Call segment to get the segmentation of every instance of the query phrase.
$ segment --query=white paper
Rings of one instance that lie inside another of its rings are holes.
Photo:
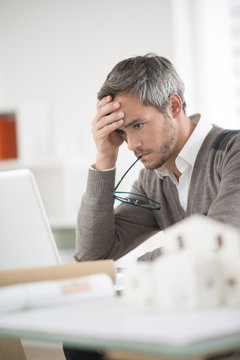
[[[0,313],[12,311],[17,311],[30,308],[53,305],[54,304],[60,304],[69,302],[89,299],[106,296],[112,296],[114,293],[113,284],[111,278],[106,274],[96,274],[83,277],[73,278],[72,279],[44,281],[10,286],[5,286],[0,289]]]

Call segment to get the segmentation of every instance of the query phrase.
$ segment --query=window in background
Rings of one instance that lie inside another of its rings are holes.
[[[187,110],[189,115],[195,112],[199,112],[209,121],[225,128],[240,128],[240,12],[240,0],[180,0],[172,0],[174,45],[174,63],[185,83],[186,89]]]
[[[236,91],[236,57],[234,54],[234,49],[237,41],[235,33],[237,20],[235,18],[237,14],[236,9],[240,9],[240,0],[195,0],[194,12],[195,24],[196,43],[195,50],[195,59],[199,83],[198,94],[201,110],[208,120],[226,128],[240,128],[240,117],[237,111],[239,101]]]

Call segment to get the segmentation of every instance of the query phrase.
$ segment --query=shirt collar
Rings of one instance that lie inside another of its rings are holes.
[[[196,125],[196,126],[188,140],[178,155],[176,159],[176,165],[180,172],[183,173],[187,166],[193,167],[198,153],[205,138],[212,127],[212,125],[204,119],[202,119],[200,114],[195,114],[189,117]],[[156,170],[158,174],[161,178],[165,176],[170,176],[172,179],[172,172],[170,172],[167,166],[164,165]]]
[[[196,124],[195,128],[192,133],[188,140],[178,155],[177,159],[176,160],[176,164],[177,166],[177,161],[181,158],[187,162],[193,167],[198,153],[202,144],[208,133],[211,130],[212,126],[209,122],[203,120],[205,120],[206,119],[201,119],[201,115],[199,114],[195,114],[189,117]]]

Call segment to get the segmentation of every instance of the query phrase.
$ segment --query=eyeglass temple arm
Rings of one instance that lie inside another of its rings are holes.
[[[134,162],[127,170],[123,175],[115,187],[113,191],[114,192],[116,191],[119,185],[127,174],[131,169],[141,158],[141,156],[139,156]]]

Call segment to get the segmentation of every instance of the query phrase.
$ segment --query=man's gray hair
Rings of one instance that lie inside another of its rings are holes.
[[[182,101],[182,106],[184,113],[186,108],[186,103],[184,97],[184,93],[185,87],[183,82],[177,73],[174,67],[168,59],[150,53],[143,56],[139,56],[126,59],[115,65],[115,66],[109,74],[98,94],[98,99],[101,100],[104,96],[111,95],[113,99],[118,93],[126,93],[132,95],[138,95],[140,101],[143,105],[156,107],[159,110],[164,113],[169,102],[169,96],[174,93],[177,93],[180,97]]]

